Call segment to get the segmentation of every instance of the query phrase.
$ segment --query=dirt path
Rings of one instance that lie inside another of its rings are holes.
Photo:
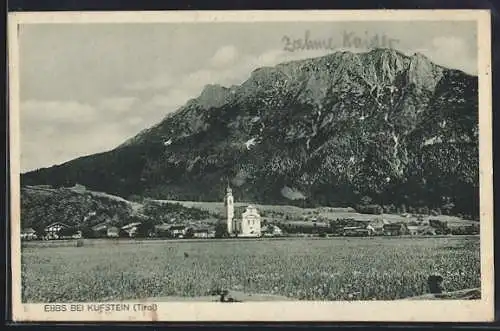
[[[468,289],[452,292],[443,293],[442,295],[427,294],[419,296],[402,299],[403,300],[479,300],[481,297],[481,292],[479,288],[475,288],[473,289]],[[272,301],[276,302],[283,301],[297,301],[297,299],[277,295],[267,294],[246,293],[239,291],[230,291],[228,298],[229,297],[242,302],[261,302]],[[127,300],[123,302],[135,302],[139,301],[150,302],[219,302],[219,296],[202,296],[194,297],[172,296],[165,296],[163,297],[154,297],[137,300]]]
[[[244,302],[251,302],[274,301],[293,301],[294,299],[283,296],[274,295],[268,294],[264,294],[248,293],[237,291],[230,291],[228,297]],[[137,300],[127,300],[123,302],[135,302],[139,301],[152,302],[219,302],[219,296],[200,296],[194,297],[172,296],[165,296],[163,297],[154,297]]]

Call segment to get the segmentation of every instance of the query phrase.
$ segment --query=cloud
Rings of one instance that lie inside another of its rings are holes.
[[[125,84],[124,87],[125,90],[133,91],[137,91],[153,89],[165,89],[170,87],[176,82],[170,73],[164,73],[155,76],[153,78]]]
[[[41,127],[28,133],[24,132],[21,137],[21,171],[24,172],[43,167],[47,167],[65,162],[78,157],[109,150],[111,146],[115,146],[124,141],[122,129],[119,125],[107,123],[104,125],[97,125],[91,128],[79,126],[73,126],[69,129],[62,131],[60,127],[50,125],[50,123],[44,123]]]
[[[22,121],[40,122],[71,123],[76,121],[83,122],[89,122],[95,120],[98,115],[98,113],[95,107],[89,104],[72,101],[49,101],[27,100],[29,101],[22,102],[20,108]]]
[[[143,108],[150,110],[152,109],[161,110],[167,113],[175,110],[183,105],[190,99],[194,97],[194,94],[189,93],[189,89],[178,88],[170,90],[165,94],[159,94],[155,95],[147,102],[145,104]]]
[[[177,110],[189,100],[198,96],[206,84],[219,84],[227,86],[241,83],[250,76],[251,71],[261,66],[269,66],[285,61],[321,55],[327,52],[316,51],[299,53],[292,53],[279,50],[271,50],[255,55],[240,55],[232,46],[225,46],[216,51],[203,67],[173,80],[169,73],[161,73],[151,79],[124,85],[124,90],[128,92],[146,90],[153,92],[164,89],[166,93],[155,93],[143,100],[129,95],[104,97],[94,102],[84,103],[73,101],[50,101],[28,100],[21,104],[22,146],[22,169],[26,170],[63,162],[82,155],[100,152],[111,149],[140,131],[157,123],[167,114]],[[41,153],[41,146],[51,146]]]
[[[144,123],[142,116],[126,116],[133,104],[139,101],[135,98],[124,96],[122,97],[110,97],[99,100],[92,104],[73,101],[52,100],[48,101],[30,100],[22,102],[20,106],[21,154],[21,167],[23,171],[49,166],[67,161],[80,156],[104,151],[113,148],[143,128]]]
[[[125,86],[125,90],[132,88],[150,90],[154,94],[141,104],[137,104],[137,110],[151,115],[151,119],[159,120],[167,114],[175,111],[191,99],[199,96],[206,84],[219,84],[223,86],[229,86],[243,83],[256,68],[264,66],[273,66],[279,63],[295,60],[325,55],[331,52],[327,50],[314,50],[299,52],[288,52],[281,49],[272,49],[256,55],[249,54],[245,55],[239,54],[234,46],[225,46],[218,49],[208,61],[202,67],[177,78],[174,85],[169,74],[161,73],[147,81],[136,82]],[[157,90],[166,91],[163,93],[156,93]],[[157,116],[152,115],[157,112]]]
[[[116,112],[125,112],[129,110],[132,106],[132,105],[138,101],[139,100],[135,97],[130,97],[127,96],[123,97],[113,97],[105,98],[100,100],[98,106],[101,109],[106,110],[110,110]]]
[[[180,81],[179,86],[180,88],[189,89],[200,89],[210,82],[217,78],[217,70],[201,69],[202,70],[195,71],[189,74],[183,79]]]
[[[100,152],[111,149],[140,131],[157,123],[169,113],[173,112],[182,106],[190,99],[197,97],[206,84],[219,84],[225,86],[243,83],[257,67],[272,66],[285,62],[321,56],[341,50],[347,50],[356,52],[367,51],[362,49],[313,50],[291,52],[281,49],[271,49],[255,54],[242,54],[233,46],[225,46],[216,50],[200,67],[182,75],[173,75],[169,72],[162,72],[149,79],[125,84],[123,88],[124,95],[116,95],[102,98],[94,102],[26,100],[21,105],[22,155],[22,169],[26,170],[63,162],[82,155]],[[440,36],[430,40],[426,45],[417,49],[406,50],[407,53],[422,52],[434,62],[447,67],[460,69],[469,73],[477,73],[475,54],[471,53],[465,41],[459,37]],[[305,198],[302,193],[286,186],[281,193],[289,199]],[[142,94],[142,99],[129,94]]]
[[[470,46],[462,38],[454,36],[440,36],[434,38],[426,45],[424,47],[412,50],[408,50],[404,53],[414,53],[418,52],[423,54],[429,58],[432,62],[449,68],[461,70],[469,74],[477,74],[477,57],[470,53]]]
[[[210,64],[215,67],[220,67],[228,65],[230,65],[235,62],[238,57],[238,53],[237,48],[231,45],[229,46],[224,46],[218,49],[211,59],[210,60]]]
[[[144,119],[143,117],[133,116],[134,117],[129,117],[126,122],[131,126],[133,126],[142,125],[144,123]]]

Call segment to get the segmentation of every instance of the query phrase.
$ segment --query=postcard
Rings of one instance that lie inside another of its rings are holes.
[[[490,321],[494,319],[492,153],[492,114],[490,12],[479,10],[370,10],[358,11],[215,11],[10,13],[9,18],[9,110],[11,197],[12,312],[14,321],[324,321]]]

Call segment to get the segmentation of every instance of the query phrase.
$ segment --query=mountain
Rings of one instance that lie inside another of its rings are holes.
[[[193,99],[156,125],[141,132],[113,150],[76,159],[63,164],[22,174],[22,185],[47,184],[58,186],[70,186],[80,182],[90,188],[126,197],[133,194],[165,199],[218,201],[222,199],[227,181],[231,181],[236,200],[272,203],[293,202],[310,205],[351,206],[367,199],[385,205],[438,208],[454,213],[478,215],[478,86],[477,77],[437,65],[421,54],[408,56],[391,49],[377,49],[364,53],[338,52],[322,57],[284,63],[275,66],[256,69],[242,85],[228,88],[216,85],[208,85],[198,98]]]

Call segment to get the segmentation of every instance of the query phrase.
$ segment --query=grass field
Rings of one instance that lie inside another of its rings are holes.
[[[215,288],[256,293],[280,295],[303,300],[386,300],[421,295],[427,292],[426,279],[429,274],[437,272],[443,275],[445,290],[452,291],[480,286],[480,265],[479,236],[459,236],[434,238],[357,238],[261,240],[228,240],[116,242],[110,241],[93,242],[88,239],[83,247],[47,247],[28,246],[22,248],[22,302],[55,302],[121,300],[173,296],[203,296]]]

